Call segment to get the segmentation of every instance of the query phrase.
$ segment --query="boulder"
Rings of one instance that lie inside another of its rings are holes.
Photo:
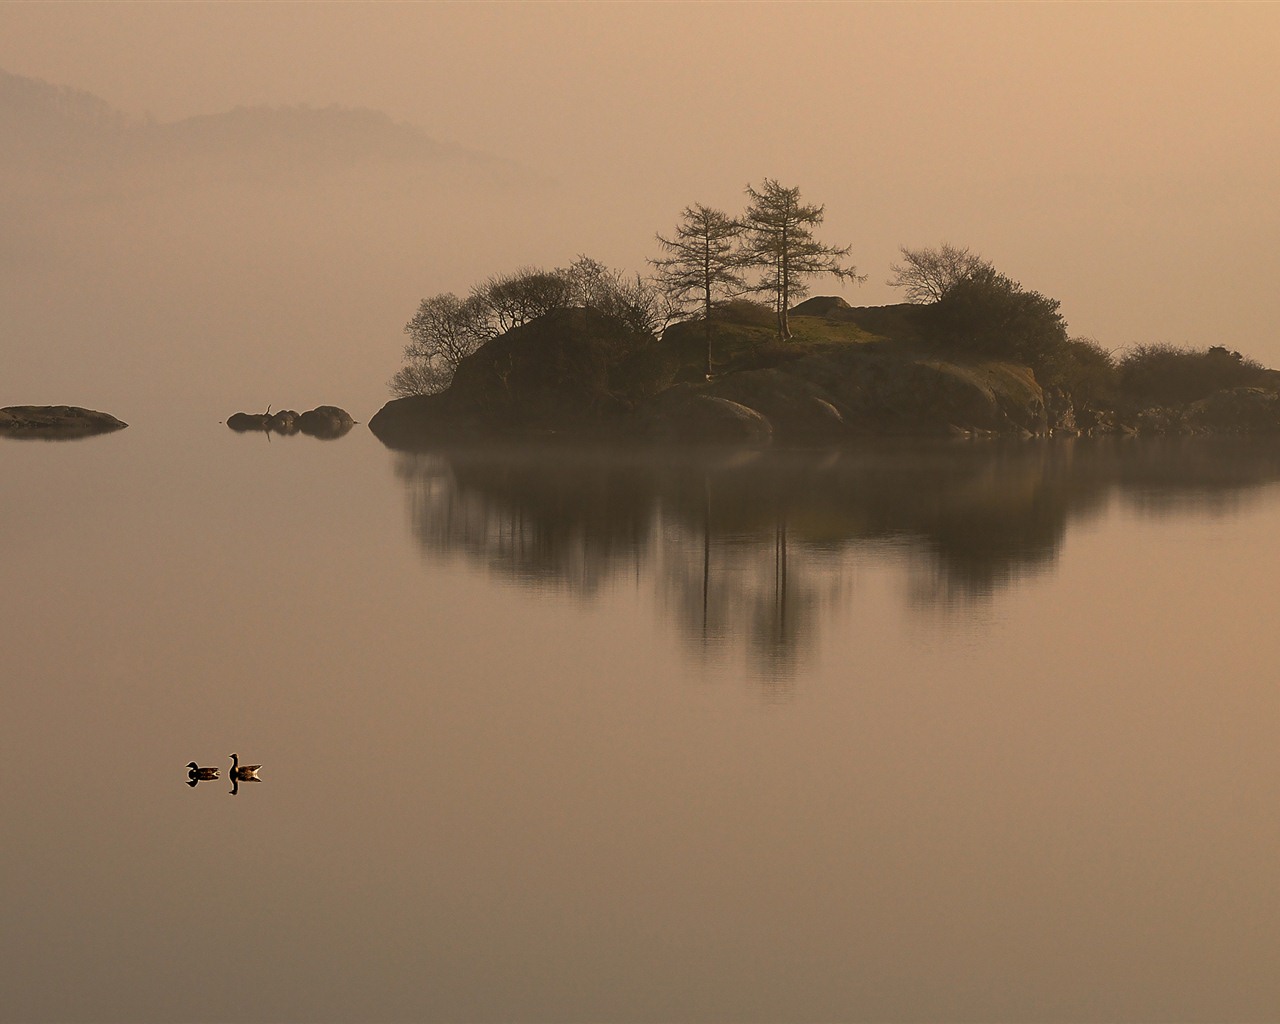
[[[268,429],[269,414],[250,414],[238,412],[228,417],[225,425],[238,432],[253,430],[263,431]]]
[[[734,401],[700,392],[685,384],[671,388],[648,405],[640,418],[640,433],[647,441],[668,443],[768,445],[773,438],[773,429],[769,420],[756,410]]]
[[[1221,390],[1199,401],[1192,403],[1187,410],[1186,422],[1193,432],[1213,434],[1274,434],[1280,431],[1280,395],[1273,391],[1257,387],[1239,387]]]
[[[452,442],[497,437],[599,436],[631,429],[626,416],[639,402],[666,385],[662,364],[665,350],[618,319],[592,309],[559,309],[496,337],[460,362],[449,388],[440,394],[413,396],[388,402],[368,423],[375,436],[392,447],[413,448],[447,440]]]
[[[288,435],[298,432],[300,428],[299,423],[300,416],[295,410],[281,410],[271,415],[268,420],[267,428],[277,433]]]
[[[336,406],[323,405],[297,416],[297,426],[305,434],[321,439],[333,439],[345,435],[353,426],[355,420],[344,410]]]
[[[70,406],[14,406],[0,409],[0,436],[19,438],[73,439],[124,429],[128,424],[107,413]]]

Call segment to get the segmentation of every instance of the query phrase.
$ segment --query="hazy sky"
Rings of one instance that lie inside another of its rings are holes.
[[[354,281],[349,305],[326,316],[363,338],[345,353],[336,337],[324,352],[380,389],[399,358],[400,328],[420,298],[523,263],[561,265],[580,251],[637,271],[684,205],[697,201],[739,210],[744,184],[774,176],[827,206],[826,240],[849,245],[868,283],[841,292],[855,305],[895,301],[885,281],[899,245],[968,244],[1025,285],[1059,298],[1072,330],[1115,348],[1150,341],[1229,345],[1278,365],[1280,300],[1272,279],[1280,248],[1280,133],[1274,111],[1280,96],[1280,4],[1210,4],[252,4],[9,3],[0,8],[0,69],[92,92],[127,113],[169,121],[246,105],[362,106],[384,111],[440,140],[507,157],[555,180],[554,196],[522,200],[525,222],[516,227],[473,196],[389,195],[367,227],[387,237],[382,264],[362,271],[377,290]],[[447,208],[452,219],[416,252],[411,228]],[[464,212],[479,231],[464,244]]]

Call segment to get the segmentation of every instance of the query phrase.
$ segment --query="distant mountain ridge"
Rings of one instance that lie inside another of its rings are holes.
[[[363,164],[392,163],[410,165],[463,164],[516,180],[533,175],[515,163],[489,154],[439,142],[414,125],[396,121],[386,113],[366,108],[291,106],[240,106],[229,111],[163,122],[131,116],[91,93],[0,70],[0,131],[6,142],[0,165],[35,170],[46,164],[88,167],[100,172],[137,160],[161,164],[198,162],[232,170],[237,164],[259,170],[264,166],[288,167],[291,173]]]

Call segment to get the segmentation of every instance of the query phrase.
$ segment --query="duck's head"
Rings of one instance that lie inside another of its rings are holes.
[[[190,769],[196,769],[199,767],[197,763],[193,761],[188,763],[187,767]]]

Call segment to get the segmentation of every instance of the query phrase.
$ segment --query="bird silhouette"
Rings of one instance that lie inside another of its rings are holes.
[[[212,780],[219,778],[220,770],[218,767],[201,767],[194,761],[187,764],[189,770],[188,774],[191,781]]]
[[[238,754],[234,753],[230,756],[232,759],[231,778],[236,781],[261,781],[257,774],[263,765],[240,765],[238,761]]]

